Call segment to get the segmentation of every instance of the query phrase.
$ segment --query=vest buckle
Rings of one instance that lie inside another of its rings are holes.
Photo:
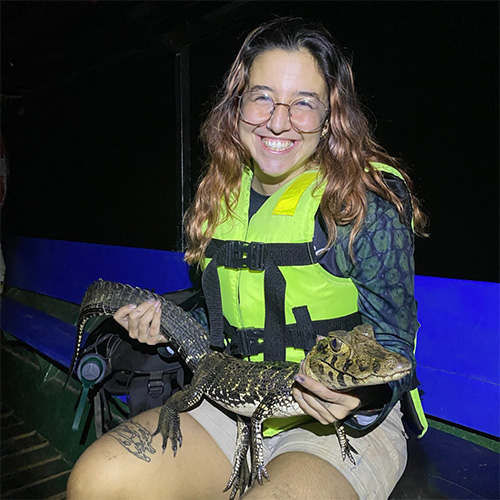
[[[265,250],[264,243],[260,242],[252,242],[236,241],[229,241],[225,247],[226,248],[224,266],[229,268],[238,269],[246,269],[262,271],[265,267]]]
[[[236,329],[231,338],[231,355],[242,355],[246,357],[256,355],[263,352],[263,343],[262,345],[263,330],[251,329]]]

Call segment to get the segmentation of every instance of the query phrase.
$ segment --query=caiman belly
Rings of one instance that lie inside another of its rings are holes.
[[[280,362],[265,363],[267,362],[252,363],[219,353],[214,356],[210,356],[206,359],[207,364],[213,362],[214,358],[219,358],[219,366],[213,379],[213,383],[209,385],[205,391],[205,396],[224,408],[245,417],[251,417],[267,395],[274,394],[273,402],[275,406],[272,417],[287,417],[305,415],[292,396],[292,387],[294,383],[294,377],[298,372],[299,367],[298,363]],[[203,361],[198,370],[204,370]]]

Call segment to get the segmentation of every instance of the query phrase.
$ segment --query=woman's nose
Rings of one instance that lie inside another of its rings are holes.
[[[291,125],[289,113],[289,109],[286,105],[282,104],[277,104],[271,117],[267,124],[267,128],[271,131],[276,134],[282,133],[291,129]]]

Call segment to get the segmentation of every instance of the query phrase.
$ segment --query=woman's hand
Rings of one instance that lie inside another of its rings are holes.
[[[361,406],[361,399],[352,393],[346,392],[338,392],[329,389],[320,382],[306,375],[301,371],[295,377],[296,383],[294,386],[292,393],[300,408],[306,413],[325,425],[345,419]]]
[[[160,302],[150,298],[150,300],[139,305],[132,304],[124,306],[117,310],[113,317],[116,321],[128,331],[130,337],[148,345],[155,345],[161,343],[165,343],[166,339],[160,334],[161,308]]]
[[[316,419],[321,423],[326,425],[346,418],[359,410],[367,411],[372,410],[378,411],[391,400],[392,392],[388,384],[360,387],[347,392],[339,392],[329,389],[320,382],[306,375],[303,371],[303,361],[298,374],[295,377],[296,383],[293,388],[292,393],[295,399],[303,411]]]

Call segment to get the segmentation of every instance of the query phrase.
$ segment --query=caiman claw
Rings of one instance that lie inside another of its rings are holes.
[[[247,454],[250,444],[250,429],[247,423],[242,420],[240,416],[236,416],[238,417],[237,421],[238,427],[236,448],[234,456],[232,473],[226,486],[223,492],[225,492],[231,489],[229,500],[234,500],[239,490],[240,496],[241,497],[249,484],[250,475],[247,462]]]
[[[342,458],[344,462],[347,456],[353,465],[357,465],[352,453],[358,454],[356,450],[352,446],[349,441],[346,434],[345,429],[343,426],[336,423],[335,426],[336,432],[340,447]]]
[[[161,432],[163,438],[162,447],[163,453],[167,447],[168,439],[170,439],[174,457],[176,456],[177,451],[182,445],[182,435],[180,429],[180,421],[179,412],[169,407],[166,403],[161,410],[157,429],[156,430],[153,435],[154,436]]]
[[[263,483],[263,478],[269,480],[270,478],[264,465],[258,465],[254,467],[252,467],[252,475],[250,483],[252,487],[255,483],[256,479],[261,486]]]

